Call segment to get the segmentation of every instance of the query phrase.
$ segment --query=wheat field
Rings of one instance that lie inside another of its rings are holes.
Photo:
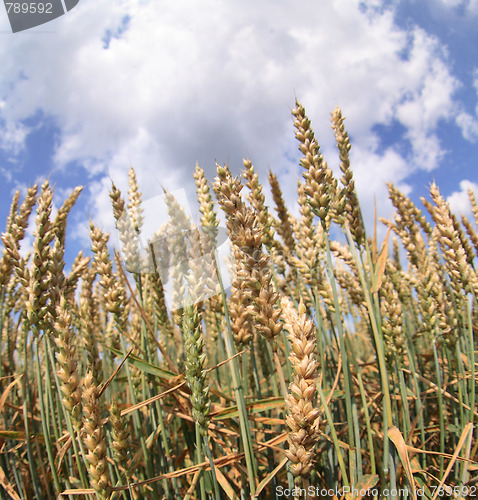
[[[292,117],[301,155],[302,176],[297,188],[298,210],[286,206],[277,177],[270,171],[268,188],[261,184],[250,160],[244,160],[242,175],[234,178],[228,166],[217,166],[217,177],[209,183],[199,165],[194,172],[201,220],[196,226],[171,193],[165,194],[170,220],[162,226],[146,252],[138,251],[143,218],[142,195],[132,168],[127,195],[111,185],[111,202],[123,253],[109,246],[109,235],[90,222],[91,257],[80,253],[66,273],[65,248],[68,215],[82,190],[75,189],[56,213],[52,212],[52,189],[48,182],[30,188],[23,200],[15,194],[2,238],[4,250],[0,262],[0,488],[2,498],[25,499],[86,498],[108,499],[345,498],[475,498],[478,486],[477,393],[478,257],[478,203],[469,192],[474,221],[454,215],[434,183],[422,210],[390,183],[387,189],[396,212],[390,220],[376,221],[386,229],[366,234],[349,159],[350,143],[340,108],[331,114],[339,154],[341,176],[338,180],[323,158],[303,106],[297,102]],[[217,252],[220,212],[224,216],[232,251],[228,261],[232,285],[226,289]],[[21,250],[29,219],[34,219],[34,247],[26,258]],[[267,207],[264,193],[270,188],[275,207]]]

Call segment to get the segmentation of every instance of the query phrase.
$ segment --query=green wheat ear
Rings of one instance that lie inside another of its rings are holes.
[[[206,355],[204,347],[204,342],[201,323],[201,314],[199,314],[196,305],[189,305],[184,308],[183,319],[183,337],[185,357],[185,375],[188,386],[191,392],[191,398],[192,412],[194,420],[198,426],[202,435],[207,437],[210,418],[209,417],[211,402],[209,395],[209,387],[206,382],[206,374],[205,365]]]

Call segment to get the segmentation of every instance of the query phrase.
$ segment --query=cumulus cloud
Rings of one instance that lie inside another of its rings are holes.
[[[1,114],[2,109],[5,105],[5,101],[0,101],[0,128],[1,132],[0,139],[0,148],[13,159],[24,149],[25,144],[25,140],[28,130],[23,124],[13,121],[9,121],[2,119]]]
[[[478,14],[478,0],[439,0],[445,7],[454,8],[459,8],[463,9],[466,14]]]
[[[469,195],[470,190],[477,198],[478,194],[478,184],[469,180],[462,180],[459,185],[461,190],[453,192],[450,196],[447,197],[447,201],[449,204],[451,210],[458,215],[464,215],[469,218],[473,216],[471,206]]]
[[[198,160],[211,178],[215,161],[228,162],[237,173],[243,156],[250,156],[264,181],[270,167],[288,182],[287,199],[294,198],[297,156],[289,110],[296,95],[306,107],[324,152],[334,152],[333,136],[330,130],[330,113],[338,103],[347,117],[346,125],[352,138],[357,185],[364,202],[372,204],[374,196],[382,200],[386,192],[383,182],[391,179],[403,182],[414,169],[435,169],[443,153],[436,131],[440,122],[456,120],[458,112],[453,100],[458,83],[447,67],[447,56],[437,39],[414,26],[407,31],[396,26],[393,11],[384,7],[381,1],[363,2],[352,0],[319,3],[306,0],[299,7],[293,3],[209,0],[199,3],[189,0],[166,3],[141,0],[83,0],[74,10],[49,24],[54,33],[30,34],[7,38],[0,48],[3,63],[0,79],[1,118],[21,130],[21,123],[39,110],[52,119],[59,131],[54,160],[59,168],[81,168],[93,180],[88,189],[90,214],[111,229],[112,224],[107,194],[110,176],[124,190],[129,166],[134,164],[146,199],[159,194],[161,185],[169,189],[181,187],[193,193],[192,170]],[[407,154],[395,147],[382,148],[374,126],[400,123],[411,152]]]
[[[470,114],[465,112],[460,112],[456,119],[457,125],[461,128],[463,136],[467,140],[471,142],[476,142],[478,139],[478,120]]]
[[[476,92],[476,97],[477,103],[475,107],[475,116],[471,115],[471,114],[461,110],[456,119],[457,125],[462,129],[462,133],[465,138],[466,139],[471,142],[476,142],[478,139],[478,69],[475,69],[473,76],[473,86]],[[478,1],[477,4],[478,7]]]
[[[464,5],[466,2],[463,0],[440,0],[442,4],[443,4],[447,7],[458,7]]]

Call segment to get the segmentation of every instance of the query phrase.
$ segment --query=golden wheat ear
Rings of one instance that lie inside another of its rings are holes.
[[[82,431],[84,445],[88,451],[86,457],[91,485],[95,491],[99,499],[106,500],[110,498],[111,485],[108,466],[107,455],[107,445],[102,418],[99,391],[94,381],[94,376],[90,370],[85,376],[82,396],[83,402],[83,433]]]
[[[289,428],[288,439],[289,448],[285,453],[290,462],[290,469],[294,476],[306,479],[309,475],[314,463],[316,445],[318,433],[318,420],[319,410],[316,406],[316,386],[318,379],[318,364],[316,360],[316,335],[313,322],[307,318],[305,305],[301,301],[297,310],[289,299],[283,299],[281,303],[285,326],[289,333],[288,337],[291,349],[290,361],[293,369],[293,379],[289,386],[289,393],[286,401],[287,403],[288,413],[286,421]]]

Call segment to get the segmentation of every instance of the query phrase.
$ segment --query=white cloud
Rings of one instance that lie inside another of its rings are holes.
[[[415,168],[434,169],[443,153],[435,131],[440,122],[457,117],[453,96],[458,84],[446,66],[446,56],[437,40],[416,27],[407,32],[394,25],[393,12],[381,7],[383,3],[345,0],[319,3],[307,0],[300,4],[266,1],[259,3],[248,0],[238,3],[221,0],[162,2],[131,0],[83,0],[73,11],[49,24],[54,34],[26,34],[2,39],[0,53],[3,63],[0,78],[0,97],[6,104],[1,111],[9,123],[18,123],[40,109],[54,119],[61,132],[54,160],[61,168],[73,160],[91,174],[106,172],[125,190],[126,173],[131,163],[135,166],[146,199],[159,194],[161,184],[170,189],[182,187],[193,192],[192,172],[197,159],[211,177],[215,158],[220,164],[229,161],[234,171],[242,165],[241,158],[249,155],[265,180],[267,168],[288,170],[295,179],[296,152],[289,109],[296,94],[307,110],[324,151],[332,151],[334,138],[329,128],[331,111],[339,103],[347,117],[346,125],[353,139],[357,185],[368,201],[375,192],[380,203],[387,192],[382,182],[395,179],[402,180]],[[377,124],[388,125],[396,121],[404,126],[413,151],[411,157],[405,159],[392,147],[380,153],[378,137],[372,128]],[[110,183],[107,178],[89,186],[91,216],[111,228],[109,200],[106,195]],[[103,48],[106,32],[119,33],[126,23],[126,29]]]
[[[457,116],[456,121],[457,125],[461,128],[463,136],[465,139],[471,142],[476,142],[478,139],[478,121],[476,118],[465,112],[462,112]]]
[[[379,154],[363,149],[357,148],[353,148],[351,157],[354,167],[354,176],[356,180],[356,184],[363,216],[367,227],[372,228],[373,226],[375,214],[375,206],[377,206],[379,216],[390,218],[394,210],[392,205],[388,197],[388,190],[386,183],[391,182],[405,194],[409,193],[411,189],[405,180],[412,170],[409,163],[395,151],[389,147],[383,154]],[[380,225],[382,236],[386,233],[385,229]]]
[[[2,133],[0,135],[0,149],[12,157],[12,159],[24,149],[25,141],[28,131],[27,127],[19,123],[12,121],[8,121],[2,120],[1,116],[2,102],[0,102],[0,129]]]
[[[456,120],[457,125],[461,128],[463,137],[470,142],[474,142],[478,141],[478,69],[474,70],[473,86],[475,89],[477,96],[477,104],[475,107],[475,117],[464,111],[462,111],[457,115]]]
[[[454,9],[457,8],[463,9],[464,14],[478,14],[478,0],[439,0],[445,7]]]
[[[434,133],[441,121],[453,119],[456,114],[456,106],[453,101],[453,95],[459,85],[458,81],[451,75],[445,63],[446,57],[437,39],[429,36],[423,30],[416,28],[413,33],[414,38],[410,52],[409,59],[405,65],[404,70],[414,84],[403,94],[403,100],[397,106],[396,115],[398,119],[407,129],[407,135],[412,145],[417,166],[429,171],[436,167],[440,158],[443,154],[437,137]]]
[[[440,0],[442,4],[443,4],[447,7],[458,7],[463,5],[467,2],[463,0]]]
[[[478,184],[469,180],[462,180],[459,185],[460,187],[460,191],[456,191],[446,198],[449,204],[451,211],[458,216],[463,215],[467,216],[468,218],[473,217],[468,192],[471,190],[475,195],[475,197],[478,197]]]

